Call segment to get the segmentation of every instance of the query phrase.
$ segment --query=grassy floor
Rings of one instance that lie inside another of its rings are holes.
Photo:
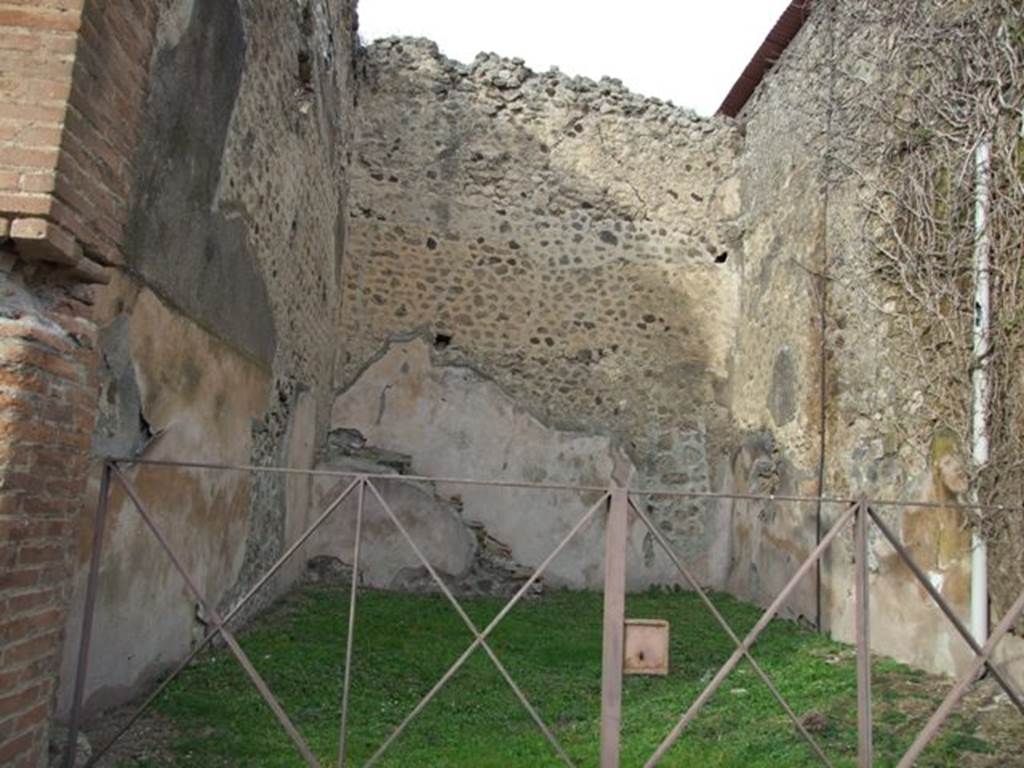
[[[469,635],[444,599],[369,592],[359,596],[348,754],[354,766],[363,763],[469,643]],[[601,595],[557,591],[518,606],[493,635],[493,648],[579,765],[596,765],[599,736]],[[348,594],[338,590],[310,589],[288,598],[242,637],[242,644],[324,764],[332,764],[336,750]],[[478,652],[391,748],[384,766],[558,766],[551,750],[484,654]],[[169,749],[173,764],[184,766],[301,766],[289,741],[229,653],[223,649],[204,655],[167,691],[157,711],[176,725]],[[641,765],[731,651],[728,640],[692,594],[630,595],[626,615],[672,621],[671,675],[666,678],[627,678],[624,691],[623,766]],[[734,672],[662,764],[668,766],[810,766],[820,764],[751,669],[744,663]],[[817,736],[836,765],[854,765],[856,737],[856,691],[852,651],[787,622],[773,622],[755,647],[755,655],[800,716],[815,713]],[[893,765],[941,696],[941,681],[880,659],[874,666],[877,765]],[[973,717],[954,717],[930,749],[922,766],[1011,765],[1020,755],[999,755]],[[714,598],[739,632],[756,622],[758,610],[723,595]],[[467,611],[481,626],[501,608],[500,600],[467,600]]]

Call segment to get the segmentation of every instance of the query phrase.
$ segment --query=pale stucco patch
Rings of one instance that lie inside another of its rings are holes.
[[[251,446],[251,422],[264,411],[269,389],[269,374],[164,305],[150,291],[142,290],[127,309],[131,357],[142,398],[142,414],[154,435],[141,456],[150,459],[247,463]],[[91,709],[122,698],[187,653],[198,631],[196,602],[123,491],[115,484],[110,499],[85,701]],[[215,602],[233,584],[243,557],[249,509],[249,478],[245,473],[139,467],[125,470],[155,520],[200,588]],[[81,546],[62,672],[65,680],[73,679],[89,547]],[[92,538],[91,510],[79,533],[83,542]],[[98,465],[91,481],[90,498],[98,496]],[[61,710],[69,706],[70,686],[62,687]]]
[[[559,431],[545,426],[492,383],[467,368],[433,365],[429,346],[418,340],[394,345],[334,401],[332,427],[359,430],[374,447],[410,454],[415,473],[441,478],[474,479],[588,486],[599,489],[607,488],[618,460],[623,467],[622,480],[628,475],[628,462],[618,456],[609,437]],[[486,488],[454,482],[436,482],[439,495],[460,500],[464,520],[482,523],[490,534],[511,548],[513,559],[526,565],[538,565],[601,495],[601,491],[574,492],[550,489]],[[580,532],[551,565],[545,579],[548,584],[577,588],[599,588],[603,581],[603,506],[590,526]],[[676,572],[661,552],[644,558],[645,527],[635,517],[631,520],[627,575],[630,588],[676,581]],[[711,565],[702,560],[700,573]]]

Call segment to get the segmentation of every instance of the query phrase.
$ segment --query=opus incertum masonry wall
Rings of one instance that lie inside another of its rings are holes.
[[[48,722],[67,711],[100,459],[108,455],[604,484],[612,472],[636,472],[634,484],[684,490],[815,494],[822,412],[828,429],[825,492],[939,500],[956,497],[945,445],[896,445],[886,427],[904,380],[878,363],[886,323],[847,286],[871,287],[851,188],[823,182],[826,12],[816,10],[737,119],[711,118],[627,91],[619,82],[531,72],[521,61],[485,54],[467,65],[448,60],[427,40],[385,40],[360,48],[350,0],[257,3],[150,0],[142,3],[49,0],[0,11],[0,63],[18,74],[0,108],[0,763],[37,768],[45,760]],[[333,490],[327,482],[137,468],[132,478],[205,591],[228,605],[273,561]],[[131,698],[188,652],[203,630],[201,617],[115,491],[104,549],[86,708],[93,713]],[[387,492],[431,542],[431,554],[460,590],[499,593],[580,510],[508,496],[500,505],[452,488],[396,481]],[[756,601],[769,599],[813,544],[814,509],[677,499],[653,501],[647,511],[707,585]],[[965,659],[904,573],[878,548],[872,575],[875,649],[930,669],[953,672]],[[955,607],[967,611],[968,537],[956,512],[904,514],[894,523]],[[824,568],[824,624],[839,638],[851,637],[849,562],[840,552]],[[584,536],[545,576],[549,586],[599,587],[602,551]],[[372,542],[371,585],[416,591],[426,584],[385,536]],[[674,572],[644,530],[630,531],[629,586],[669,583]],[[822,345],[815,271],[826,248],[837,254],[829,335]],[[307,557],[337,553],[351,532],[336,522],[310,543]],[[810,582],[785,605],[784,616],[814,619],[815,593]],[[302,565],[284,571],[265,598],[270,600],[302,576]],[[822,409],[819,368],[825,349],[830,386]],[[867,30],[850,57],[869,59],[872,30]],[[833,226],[823,226],[826,196]]]

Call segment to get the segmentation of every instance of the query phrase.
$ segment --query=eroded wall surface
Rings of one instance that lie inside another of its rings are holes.
[[[75,556],[74,533],[83,508],[88,466],[87,449],[95,420],[96,358],[96,326],[89,320],[88,289],[53,270],[33,268],[4,244],[0,246],[0,762],[14,768],[38,768],[47,758],[49,721],[52,712],[70,584],[69,573]]]
[[[436,481],[436,494],[455,502],[463,525],[482,528],[490,538],[507,548],[515,561],[527,567],[539,565],[600,498],[613,477],[623,483],[635,467],[609,436],[561,430],[545,425],[510,395],[474,370],[435,360],[429,343],[418,339],[393,345],[336,399],[331,417],[334,427],[358,431],[370,445],[407,454],[414,471],[434,478],[485,479],[577,487],[588,491],[497,487]],[[551,587],[601,589],[604,578],[604,506],[548,567],[542,581]],[[633,589],[677,582],[677,572],[662,552],[655,552],[644,524],[634,515],[630,519],[627,555],[627,584]],[[720,570],[726,548],[725,528],[713,528],[708,521],[709,537],[704,528],[688,542],[688,565],[704,579],[713,579]],[[431,517],[425,514],[413,531],[430,541]],[[404,542],[397,542],[395,556],[411,558],[413,553]],[[448,538],[454,550],[461,551],[463,538],[453,532]],[[352,513],[343,525],[351,540]],[[350,552],[351,542],[340,551]]]
[[[891,30],[864,24],[854,30],[834,28],[829,5],[818,8],[740,116],[746,139],[741,165],[742,235],[741,315],[733,359],[733,416],[746,438],[737,456],[736,479],[739,491],[817,493],[821,428],[826,434],[823,493],[830,496],[948,503],[961,499],[966,487],[962,456],[965,448],[924,420],[917,383],[899,365],[901,346],[895,330],[895,296],[876,276],[876,255],[865,241],[865,180],[882,171],[847,140],[865,93],[886,76],[877,54]],[[872,643],[876,651],[927,669],[950,673],[960,669],[971,653],[877,529],[870,537]],[[729,585],[740,597],[768,602],[814,545],[815,507],[780,504],[775,515],[743,506],[735,512]],[[960,512],[944,507],[903,511],[881,507],[883,515],[942,594],[966,623],[970,607],[970,532]],[[842,535],[823,565],[823,625],[839,640],[854,640],[852,532]],[[830,92],[830,50],[839,51],[838,66],[857,75]],[[794,610],[811,618],[815,609],[813,580],[806,579]],[[826,531],[844,507],[829,503],[821,511]],[[1018,643],[1006,642],[1001,653],[1019,665]],[[822,358],[825,362],[825,409],[820,401]],[[823,287],[827,293],[823,344],[821,304]]]
[[[388,40],[371,45],[362,59],[340,337],[345,340],[335,375],[341,397],[394,340],[424,338],[437,366],[464,366],[495,385],[547,427],[609,439],[637,465],[637,485],[708,491],[724,478],[722,439],[728,422],[729,352],[738,316],[738,274],[729,223],[740,211],[735,169],[739,138],[731,125],[628,92],[615,80],[596,82],[528,70],[518,61],[483,54],[468,66],[448,61],[426,40]],[[706,502],[652,499],[648,509],[668,534],[692,557],[705,558],[719,537],[721,518]],[[438,451],[465,458],[466,450],[444,440],[444,425],[414,411],[407,431],[436,435]],[[364,415],[336,417],[334,427],[356,427]],[[650,538],[644,545],[651,568],[659,556]],[[387,446],[405,451],[396,434]]]
[[[351,127],[355,22],[352,2],[253,3],[173,1],[160,6],[125,236],[125,265],[95,297],[102,375],[100,413],[93,441],[93,458],[108,456],[311,467],[329,417],[347,188],[346,155]],[[308,513],[308,488],[283,477],[137,466],[126,472],[199,585],[214,604],[230,605],[282,552],[289,531]],[[114,489],[105,541],[86,704],[89,711],[123,701],[184,655],[201,635],[208,620],[121,490]],[[79,530],[78,586],[65,645],[61,707],[68,706],[91,533],[91,515]],[[293,568],[269,586],[263,598],[270,599],[301,573]],[[97,471],[88,497],[95,499]]]
[[[342,0],[255,4],[169,0],[160,4],[124,229],[124,262],[94,298],[102,394],[91,454],[391,472],[606,486],[610,478],[668,490],[810,495],[818,492],[820,429],[827,428],[824,492],[946,502],[961,486],[953,447],[941,434],[920,444],[900,442],[889,429],[912,385],[885,363],[889,320],[871,301],[870,257],[858,240],[857,185],[826,173],[831,144],[842,123],[823,106],[829,34],[826,15],[817,12],[735,125],[631,94],[618,83],[531,72],[518,61],[484,54],[468,66],[448,61],[426,40],[384,40],[355,55],[351,4]],[[343,480],[135,467],[128,472],[208,597],[224,607],[238,598],[343,487]],[[445,576],[472,593],[501,592],[499,581],[537,564],[599,495],[487,489],[381,479],[381,493]],[[187,652],[207,622],[119,489],[111,499],[87,706],[91,711],[126,699]],[[650,497],[645,508],[704,583],[761,603],[771,600],[814,544],[815,506]],[[953,671],[966,653],[909,573],[877,538],[871,540],[875,649],[933,670]],[[968,538],[957,512],[944,510],[887,515],[946,597],[967,613]],[[369,505],[365,581],[372,587],[420,589],[428,581],[378,505]],[[593,589],[602,583],[602,522],[586,528],[546,574],[549,585]],[[852,569],[848,536],[824,562],[824,623],[838,638],[851,639]],[[351,549],[354,500],[349,499],[263,596],[268,600],[301,575],[305,558],[340,557]],[[678,581],[650,535],[634,520],[629,534],[629,587]],[[77,591],[65,643],[62,706],[68,702],[92,524],[86,519],[78,532]],[[784,615],[815,619],[815,589],[808,578],[784,608]],[[869,62],[872,31],[867,29],[849,56]],[[823,285],[829,288],[824,340],[820,313]],[[823,409],[819,384],[823,354],[828,388]],[[824,505],[826,527],[842,507]]]
[[[821,346],[817,278],[824,248],[822,159],[824,128],[820,113],[792,105],[821,52],[820,31],[810,23],[754,97],[757,101],[744,121],[745,139],[740,165],[740,181],[742,244],[739,250],[741,324],[737,326],[733,352],[732,414],[741,437],[733,458],[734,485],[738,493],[816,495],[820,421],[819,381]],[[728,586],[737,596],[763,603],[771,602],[815,544],[815,505],[790,503],[767,504],[739,501],[735,502]],[[814,580],[804,580],[787,609],[814,622],[817,614]]]

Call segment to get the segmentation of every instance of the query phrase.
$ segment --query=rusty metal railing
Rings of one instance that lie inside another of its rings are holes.
[[[355,491],[357,498],[337,756],[338,768],[346,766],[346,749],[364,512],[368,497],[383,511],[472,635],[472,642],[368,759],[364,766],[375,766],[409,725],[478,649],[483,650],[563,764],[574,768],[574,762],[486,640],[571,541],[606,507],[600,768],[619,768],[625,610],[626,556],[630,514],[640,521],[727,635],[735,650],[645,762],[645,768],[657,766],[742,659],[747,661],[822,764],[832,766],[827,755],[750,651],[753,645],[798,586],[850,524],[854,529],[854,602],[858,707],[858,766],[868,768],[873,765],[873,721],[871,709],[870,594],[868,579],[869,525],[874,524],[970,648],[974,656],[900,761],[899,768],[912,767],[984,667],[1024,716],[1024,699],[992,657],[994,649],[1024,612],[1023,590],[984,645],[979,644],[875,509],[881,506],[908,508],[969,508],[965,505],[772,495],[709,493],[662,490],[629,490],[630,481],[600,486],[434,477],[132,459],[108,459],[103,464],[82,622],[65,765],[74,768],[76,738],[80,727],[111,482],[116,480],[211,622],[207,634],[88,761],[87,766],[95,765],[204,648],[218,635],[231,651],[308,766],[320,768],[316,756],[240,646],[227,625]],[[347,486],[223,617],[188,572],[122,466],[139,465],[292,475],[331,475],[348,481]],[[474,486],[596,493],[599,497],[560,540],[492,620],[481,630],[470,617],[375,485],[376,481],[397,479]],[[741,639],[660,529],[637,501],[641,496],[769,502],[807,502],[839,504],[846,508],[785,584],[751,630]]]
[[[856,646],[858,749],[858,765],[862,768],[873,767],[873,722],[871,705],[870,611],[868,526],[873,522],[970,647],[975,656],[944,700],[898,763],[898,768],[911,768],[964,695],[982,667],[986,667],[1023,716],[1024,700],[992,658],[992,651],[1024,612],[1024,590],[1019,596],[983,647],[979,646],[952,609],[875,510],[864,500],[852,502],[799,567],[744,639],[740,641],[703,593],[701,598],[738,647],[685,712],[645,763],[645,768],[652,768],[657,765],[744,656],[768,687],[824,764],[832,764],[748,653],[751,647],[805,575],[814,567],[844,529],[852,523],[854,527],[854,603]],[[636,512],[676,565],[682,570],[681,564],[662,534],[646,517],[638,506],[633,506]],[[700,595],[701,589],[685,571],[684,576]],[[891,502],[876,502],[876,505],[908,506]]]

